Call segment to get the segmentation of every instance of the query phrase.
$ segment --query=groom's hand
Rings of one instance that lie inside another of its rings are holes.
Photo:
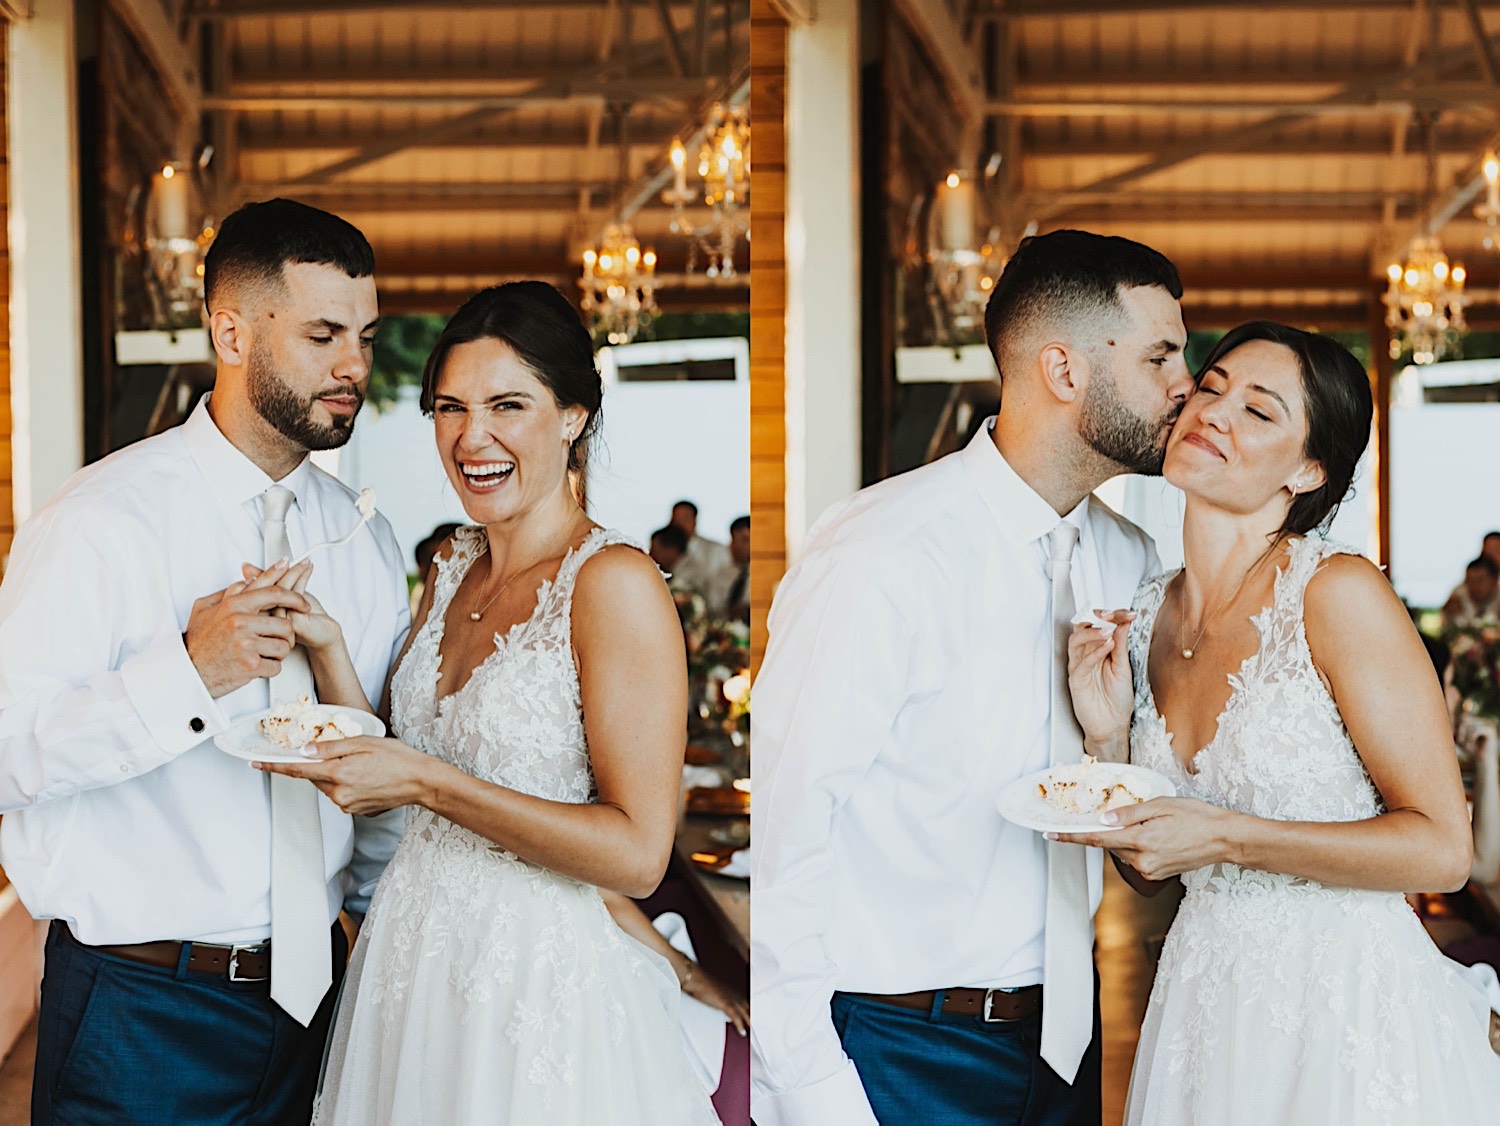
[[[294,628],[288,618],[274,616],[275,611],[304,613],[309,609],[305,596],[275,584],[286,569],[283,565],[268,569],[250,583],[239,582],[194,601],[184,638],[187,652],[212,698],[219,698],[258,678],[275,676],[294,643]]]

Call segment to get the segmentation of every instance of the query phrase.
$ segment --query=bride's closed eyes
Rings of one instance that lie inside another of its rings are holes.
[[[1217,369],[1213,369],[1204,375],[1197,388],[1197,393],[1205,393],[1217,398],[1222,397],[1223,391],[1208,382],[1210,378],[1216,376],[1220,379],[1225,379],[1224,374]],[[1262,421],[1271,422],[1280,421],[1274,414],[1274,409],[1268,405],[1263,406],[1252,401],[1246,404],[1245,409],[1247,413]],[[1252,386],[1251,392],[1261,392],[1276,397],[1273,392],[1258,386]]]

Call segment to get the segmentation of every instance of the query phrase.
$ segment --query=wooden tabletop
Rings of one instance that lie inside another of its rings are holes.
[[[718,815],[688,814],[674,844],[674,865],[721,930],[726,941],[748,963],[749,955],[750,890],[748,880],[718,876],[690,858],[694,852],[724,853],[729,846],[713,839],[711,833],[715,830],[749,822],[743,815]]]

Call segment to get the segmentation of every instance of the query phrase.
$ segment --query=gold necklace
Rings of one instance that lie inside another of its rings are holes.
[[[528,572],[547,560],[557,557],[556,555],[547,555],[513,573],[483,605],[469,612],[470,621],[479,622],[490,607],[500,598],[515,579]],[[492,562],[495,557],[491,554]]]
[[[1191,644],[1183,644],[1183,630],[1179,627],[1179,641],[1182,657],[1187,660],[1193,660],[1198,645],[1207,629],[1216,617],[1234,603],[1243,591],[1251,576],[1282,541],[1279,536],[1252,564],[1229,597],[1202,620],[1200,627]],[[1184,612],[1186,580],[1184,575]]]
[[[485,603],[477,609],[470,611],[469,618],[474,622],[479,622],[486,611],[497,601],[516,578],[534,568],[537,564],[535,563],[513,573]]]

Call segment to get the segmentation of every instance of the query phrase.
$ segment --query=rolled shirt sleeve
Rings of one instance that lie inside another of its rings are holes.
[[[140,553],[129,528],[97,511],[78,513],[62,505],[41,511],[19,531],[0,593],[0,811],[12,811],[132,779],[171,760],[228,727],[228,720],[211,696],[187,654],[174,607],[162,582],[125,583],[112,561],[123,552]]]
[[[825,937],[839,882],[829,838],[838,811],[885,744],[908,692],[907,675],[916,634],[899,601],[900,583],[894,569],[864,559],[844,560],[829,551],[810,553],[783,585],[772,611],[770,647],[756,686],[756,746],[753,817],[759,840],[752,879],[756,899],[752,916],[754,1117],[762,1126],[860,1126],[876,1122],[854,1066],[841,1047],[829,1010],[837,974]]]

